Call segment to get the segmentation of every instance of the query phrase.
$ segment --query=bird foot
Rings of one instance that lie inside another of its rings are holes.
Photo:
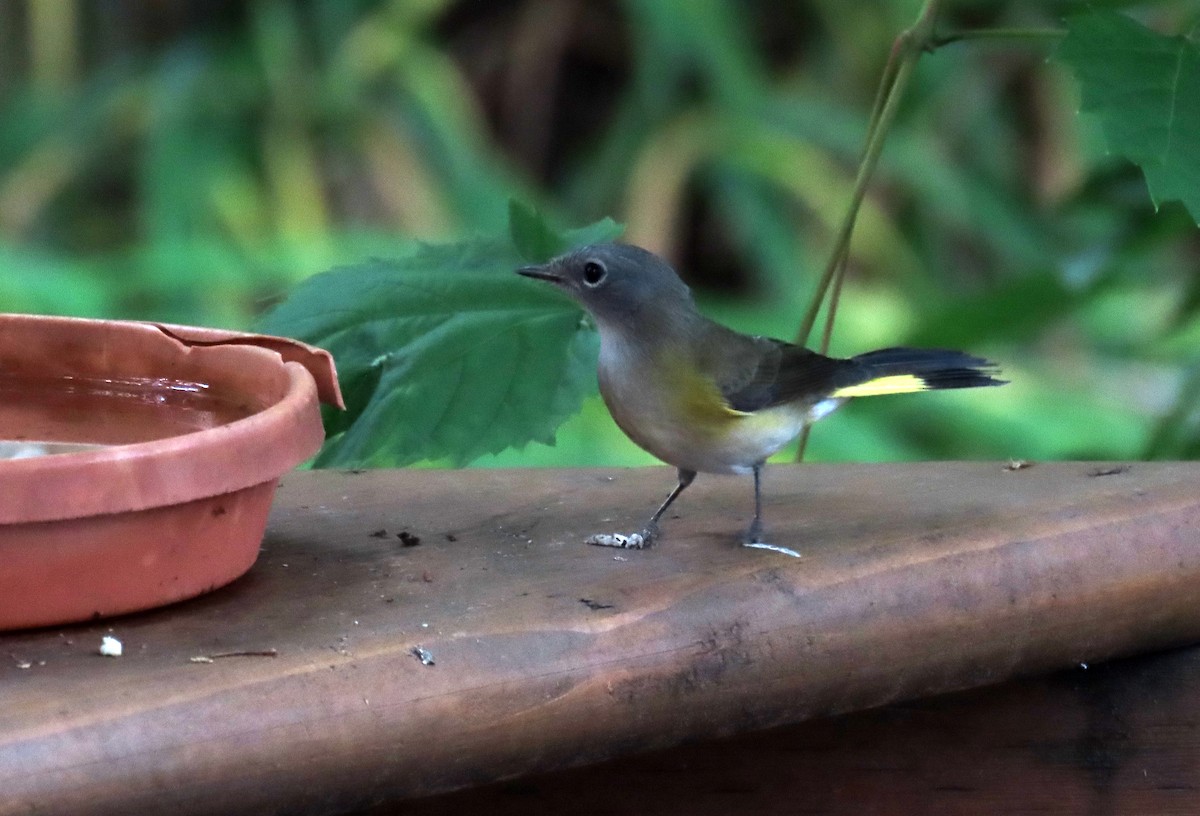
[[[801,554],[797,551],[789,548],[760,541],[754,540],[742,541],[742,546],[748,548],[760,549],[772,551],[792,557],[800,558]]]
[[[770,544],[762,541],[762,527],[761,522],[757,516],[753,521],[742,540],[742,546],[750,548],[767,550],[798,558],[801,557],[799,552],[782,546]]]

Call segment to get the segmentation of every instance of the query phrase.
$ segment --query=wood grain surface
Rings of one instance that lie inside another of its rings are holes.
[[[1200,634],[1200,468],[1193,464],[1041,464],[1011,473],[999,463],[933,463],[913,465],[772,467],[765,492],[768,532],[775,543],[801,550],[801,560],[733,545],[751,507],[745,479],[703,477],[683,496],[658,548],[622,553],[579,544],[589,533],[635,528],[674,480],[670,470],[299,473],[285,477],[258,563],[245,578],[209,596],[155,612],[66,629],[0,636],[0,813],[332,813],[710,738],[746,732],[1194,641]],[[120,659],[96,656],[99,639],[110,630],[126,647]]]
[[[462,813],[501,816],[572,813],[612,816],[767,816],[994,816],[998,814],[1039,814],[1043,816],[1194,816],[1200,809],[1200,648],[1193,647],[1069,669],[1043,676],[784,727],[621,758],[593,766],[533,776],[439,796],[372,808],[368,816],[455,816]]]

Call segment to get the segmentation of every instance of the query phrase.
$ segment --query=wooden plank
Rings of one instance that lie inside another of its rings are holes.
[[[753,814],[856,816],[863,814],[1012,814],[1136,816],[1192,816],[1200,803],[1200,705],[1200,649],[1192,648],[1066,670],[1042,677],[723,739],[694,743],[581,768],[371,809],[370,815],[441,816],[479,812],[494,816],[525,816],[532,813],[593,813],[646,816]]]
[[[578,544],[589,533],[639,523],[673,480],[668,470],[307,473],[286,477],[258,566],[245,578],[211,596],[161,611],[88,627],[0,636],[0,653],[15,656],[0,668],[0,812],[145,813],[332,812],[713,737],[765,728],[1190,641],[1200,636],[1200,505],[1195,464],[1045,464],[1010,473],[995,463],[774,467],[767,482],[768,528],[777,543],[803,551],[799,560],[733,545],[750,509],[747,480],[702,478],[685,495],[658,549],[624,554]],[[102,659],[93,652],[108,628],[125,642],[124,658]],[[189,663],[190,656],[268,649],[278,657],[222,657],[209,664]],[[435,665],[423,665],[412,650],[426,648]],[[405,547],[400,532],[421,538]]]

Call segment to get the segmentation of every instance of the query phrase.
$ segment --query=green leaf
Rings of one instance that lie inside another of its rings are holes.
[[[289,297],[260,321],[260,331],[294,337],[327,349],[334,355],[346,393],[347,413],[327,416],[327,444],[314,462],[318,467],[400,466],[423,460],[447,460],[457,465],[531,441],[553,444],[555,430],[594,388],[598,340],[577,306],[552,288],[513,274],[524,261],[513,238],[525,229],[545,251],[553,242],[564,247],[613,238],[621,229],[608,220],[561,235],[552,233],[531,210],[515,205],[511,235],[472,239],[450,244],[424,245],[404,257],[337,268],[304,281]]]
[[[516,248],[526,260],[535,263],[542,263],[559,254],[566,248],[564,238],[552,230],[541,215],[537,211],[516,199],[511,199],[509,203],[509,218],[510,234]]]
[[[598,221],[580,228],[568,230],[564,233],[564,240],[565,248],[570,248],[584,246],[592,244],[614,241],[621,236],[624,230],[624,226],[607,217]]]
[[[1075,71],[1081,85],[1083,109],[1097,114],[1110,147],[1142,167],[1155,207],[1168,200],[1181,200],[1200,225],[1200,45],[1184,36],[1161,36],[1120,13],[1096,11],[1070,19],[1069,31],[1057,55]]]
[[[535,263],[542,263],[572,247],[615,240],[622,233],[623,227],[610,219],[606,218],[587,226],[562,233],[555,231],[538,211],[516,199],[509,199],[509,233],[515,247],[525,260]]]

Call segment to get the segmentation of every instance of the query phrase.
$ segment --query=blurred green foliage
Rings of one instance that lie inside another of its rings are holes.
[[[849,195],[877,80],[895,35],[916,16],[917,0],[841,3],[834,0],[452,0],[97,3],[24,1],[0,5],[0,309],[244,327],[300,280],[338,264],[412,255],[416,242],[504,231],[514,195],[577,225],[610,215],[628,226],[624,238],[670,257],[695,288],[707,313],[744,331],[792,337]],[[832,351],[847,354],[898,343],[961,347],[1000,361],[1013,384],[1001,390],[859,401],[817,427],[808,458],[867,460],[950,457],[1113,458],[1200,457],[1200,235],[1184,207],[1170,202],[1155,211],[1139,169],[1108,152],[1096,120],[1082,115],[1076,80],[1049,56],[1053,40],[957,42],[923,58],[888,142],[856,230]],[[478,464],[625,464],[651,461],[619,434],[594,396],[558,432],[558,444],[483,456]],[[1055,27],[1084,4],[1068,0],[1035,3],[967,1],[946,5],[939,28]],[[1200,11],[1187,1],[1135,5],[1105,0],[1159,31],[1195,37]]]

